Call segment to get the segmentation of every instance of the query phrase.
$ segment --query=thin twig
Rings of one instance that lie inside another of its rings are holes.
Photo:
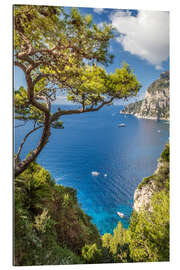
[[[15,163],[18,161],[20,154],[22,150],[23,146],[27,139],[32,133],[41,128],[43,127],[41,126],[39,126],[33,129],[25,135],[24,139],[20,146],[19,147],[17,154],[15,158]]]

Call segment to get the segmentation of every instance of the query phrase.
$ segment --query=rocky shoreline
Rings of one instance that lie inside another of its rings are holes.
[[[161,190],[166,188],[166,182],[165,182],[169,177],[169,144],[167,144],[159,160],[158,161],[157,168],[152,176],[151,176],[144,178],[135,191],[134,195],[134,199],[133,210],[137,212],[139,212],[142,210],[152,211],[151,206],[151,200],[153,196],[154,193]],[[166,156],[166,157],[163,156],[167,155]]]
[[[161,117],[159,118],[151,116],[144,116],[137,114],[125,112],[122,111],[124,110],[120,111],[120,114],[133,115],[138,118],[141,119],[157,120],[159,120],[169,121],[170,119],[169,118]]]
[[[169,96],[169,73],[168,71],[161,73],[160,78],[159,78],[150,85],[147,90],[144,99],[128,105],[122,110],[119,112],[122,114],[132,114],[136,116],[138,118],[142,118],[156,120],[169,120],[169,107],[170,103]]]

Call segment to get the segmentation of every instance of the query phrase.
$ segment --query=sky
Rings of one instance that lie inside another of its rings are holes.
[[[121,67],[123,61],[128,63],[135,74],[142,87],[136,98],[130,99],[127,101],[130,103],[143,98],[148,86],[159,77],[162,72],[169,69],[169,12],[163,11],[155,11],[115,9],[91,8],[79,8],[81,15],[92,14],[93,22],[102,27],[104,22],[112,24],[115,30],[115,38],[110,41],[109,51],[115,56],[112,64],[105,68],[108,73],[116,71],[114,69]],[[15,68],[15,77],[14,79],[15,89],[22,85],[26,86],[24,75],[19,68]],[[65,104],[67,101],[65,96],[58,96],[56,102],[58,104]],[[123,104],[123,102],[116,101],[114,105]],[[68,7],[65,8],[68,12]]]

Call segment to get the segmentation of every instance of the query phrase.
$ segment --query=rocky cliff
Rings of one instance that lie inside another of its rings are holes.
[[[164,149],[158,162],[157,170],[155,171],[153,175],[143,179],[143,180],[139,185],[135,192],[134,197],[134,204],[133,209],[137,212],[141,211],[141,209],[151,211],[151,200],[154,193],[163,190],[169,190],[169,144],[167,144]]]
[[[149,86],[146,92],[145,97],[143,100],[127,105],[120,113],[127,114],[132,114],[139,118],[155,119],[164,120],[169,120],[169,71],[164,71],[160,76],[160,77]]]

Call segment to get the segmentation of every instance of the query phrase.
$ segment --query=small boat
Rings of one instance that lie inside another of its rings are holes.
[[[160,130],[158,130],[158,133],[160,133]]]
[[[120,212],[117,212],[118,215],[122,218],[124,218],[124,214]]]
[[[104,177],[107,177],[107,174],[104,174]]]
[[[92,171],[91,174],[94,176],[98,176],[100,173],[96,171]]]
[[[117,126],[121,127],[125,127],[125,125],[126,124],[122,123]]]

